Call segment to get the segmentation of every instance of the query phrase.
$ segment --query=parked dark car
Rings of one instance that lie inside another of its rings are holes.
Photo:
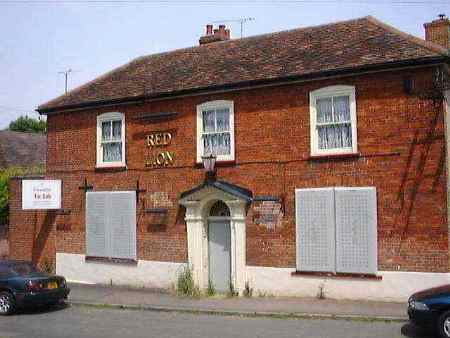
[[[408,316],[413,323],[419,326],[429,328],[437,331],[441,337],[450,338],[450,284],[438,287],[424,290],[416,293],[411,296],[408,301]]]
[[[64,277],[52,275],[39,271],[32,263],[24,261],[16,261],[9,260],[5,261],[0,261],[0,315],[7,315],[13,313],[17,308],[21,308],[29,306],[43,306],[56,304],[67,298],[70,291],[66,284],[66,281]]]

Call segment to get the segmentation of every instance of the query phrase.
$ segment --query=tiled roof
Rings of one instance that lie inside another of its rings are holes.
[[[16,167],[28,167],[45,165],[46,155],[46,136],[41,134],[17,132],[11,131],[0,131],[0,168],[15,166]]]
[[[68,93],[42,105],[37,109],[41,112],[57,111],[59,109],[118,101],[125,99],[160,96],[197,90],[217,88],[242,84],[250,85],[262,82],[293,78],[333,71],[355,69],[373,65],[381,65],[410,61],[442,59],[448,56],[447,51],[443,48],[397,30],[369,16],[362,18],[319,26],[291,30],[240,39],[219,42],[152,55],[140,57]]]

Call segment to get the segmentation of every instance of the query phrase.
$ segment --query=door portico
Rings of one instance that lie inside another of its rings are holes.
[[[245,226],[246,206],[251,200],[251,192],[225,182],[215,181],[200,186],[182,194],[179,203],[187,208],[185,217],[187,228],[188,261],[196,283],[201,289],[207,289],[209,278],[208,226],[209,213],[212,205],[218,201],[224,202],[230,210],[229,222],[230,230],[231,252],[231,272],[230,279],[236,291],[240,292],[244,289],[246,280],[245,269],[246,264],[245,231]]]

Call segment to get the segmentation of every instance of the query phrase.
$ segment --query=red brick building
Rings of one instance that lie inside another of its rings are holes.
[[[450,281],[448,209],[447,204],[447,157],[445,116],[449,109],[444,99],[448,76],[449,50],[437,44],[408,35],[370,17],[234,40],[223,25],[214,31],[208,25],[206,36],[200,39],[200,46],[141,57],[37,108],[48,119],[47,179],[62,180],[62,209],[37,211],[21,210],[21,178],[12,180],[10,228],[11,257],[55,262],[57,272],[77,281],[169,287],[181,268],[189,263],[198,285],[205,289],[210,281],[221,291],[231,284],[241,292],[247,283],[256,291],[273,294],[315,296],[321,287],[327,297],[363,299],[403,299],[414,290]],[[216,155],[216,174],[205,179],[202,156]],[[449,20],[441,17],[442,27],[450,27]]]

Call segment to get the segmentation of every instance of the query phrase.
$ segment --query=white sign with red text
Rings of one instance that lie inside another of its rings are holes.
[[[22,180],[22,210],[30,210],[61,209],[61,180]]]

